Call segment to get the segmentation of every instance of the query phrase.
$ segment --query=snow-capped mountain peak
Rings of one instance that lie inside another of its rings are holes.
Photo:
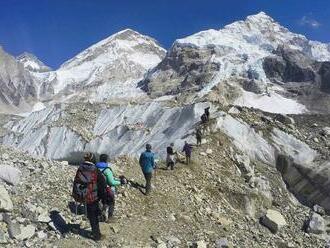
[[[135,97],[144,94],[141,90],[137,88],[137,82],[142,79],[145,73],[150,69],[156,66],[165,56],[166,50],[159,46],[155,40],[130,29],[125,29],[91,46],[63,64],[57,71],[50,73],[48,77],[49,85],[47,91],[53,91],[52,94],[64,96],[81,95],[82,90],[85,96],[87,93],[90,100],[102,100],[117,97],[121,98],[126,97]]]
[[[108,37],[97,43],[91,46],[77,55],[73,58],[63,64],[60,68],[70,68],[95,59],[101,56],[107,55],[121,56],[121,52],[133,52],[134,49],[141,49],[145,46],[149,46],[150,49],[151,47],[155,53],[161,54],[166,52],[166,50],[160,47],[155,40],[147,36],[141,34],[133,30],[129,29],[125,29]]]
[[[32,72],[46,72],[51,70],[51,68],[47,66],[34,55],[30,53],[26,52],[23,53],[16,58],[17,60],[18,61],[24,65],[24,68]]]

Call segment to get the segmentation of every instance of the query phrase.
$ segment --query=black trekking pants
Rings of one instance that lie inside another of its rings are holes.
[[[108,205],[109,207],[108,211],[108,215],[109,219],[111,217],[113,217],[115,206],[115,196],[109,201]]]
[[[145,186],[146,190],[146,194],[149,194],[151,190],[151,185],[152,173],[144,173],[144,175],[146,182],[146,188]]]
[[[87,216],[90,222],[91,227],[92,231],[92,234],[95,239],[99,239],[101,235],[99,225],[99,218],[98,218],[101,212],[99,206],[99,204],[96,200],[96,202],[89,204],[87,204]]]
[[[170,166],[171,170],[174,170],[174,167],[175,163],[173,162],[168,162],[167,165],[167,170]]]

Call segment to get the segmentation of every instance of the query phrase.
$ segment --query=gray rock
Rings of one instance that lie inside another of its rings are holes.
[[[10,238],[17,238],[21,233],[21,227],[19,223],[14,222],[10,222],[10,224],[8,226],[8,231]]]
[[[321,135],[326,136],[330,136],[330,127],[326,127],[322,128],[322,130],[320,132]]]
[[[31,238],[35,233],[36,228],[32,225],[26,225],[28,226],[21,227],[21,233],[15,237],[16,239],[21,240],[25,240]]]
[[[14,167],[7,165],[2,165],[4,164],[0,165],[1,170],[0,171],[0,180],[1,180],[9,184],[13,185],[17,185],[20,181],[20,174],[21,174],[20,170]]]
[[[0,185],[0,211],[12,211],[13,209],[13,204],[9,195],[6,189],[3,185]]]
[[[321,215],[321,216],[325,215],[325,211],[324,208],[318,205],[314,205],[313,207],[313,211],[316,212],[316,213]]]
[[[320,234],[325,233],[325,222],[322,216],[316,213],[313,213],[309,220],[307,230],[308,233]]]
[[[207,243],[205,241],[201,240],[200,241],[194,242],[192,246],[194,248],[207,248]]]
[[[48,237],[47,233],[44,232],[44,231],[40,231],[37,233],[37,237],[40,239],[46,239]]]
[[[8,242],[5,236],[5,233],[0,230],[0,244],[4,244],[8,243]]]
[[[222,238],[217,240],[216,239],[215,246],[217,248],[228,248],[230,247],[229,244],[228,240],[226,238]]]
[[[268,228],[274,233],[277,233],[281,228],[287,224],[286,221],[282,215],[278,211],[270,209],[268,209],[266,215],[261,219],[261,223]]]
[[[173,246],[177,246],[181,244],[181,243],[180,239],[176,238],[178,237],[172,236],[168,238],[167,242],[170,247]]]
[[[44,223],[48,223],[52,220],[51,219],[49,216],[48,212],[43,212],[45,213],[41,213],[38,217],[38,219],[37,217],[38,222]]]

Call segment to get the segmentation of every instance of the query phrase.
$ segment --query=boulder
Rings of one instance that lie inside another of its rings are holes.
[[[40,214],[37,219],[39,221],[37,222],[45,223],[49,223],[51,221],[51,217],[50,219],[48,212],[44,212]]]
[[[231,247],[227,239],[225,238],[221,238],[217,240],[216,239],[215,246],[217,248],[229,248]]]
[[[320,132],[321,135],[326,136],[330,136],[330,127],[326,127],[322,128],[322,130]]]
[[[325,211],[324,208],[316,204],[316,205],[313,206],[313,211],[318,214],[322,216],[325,215]]]
[[[213,153],[212,149],[208,148],[206,151],[206,155],[207,153],[209,155]]]
[[[18,237],[21,233],[21,227],[19,223],[15,222],[10,222],[8,225],[8,231],[10,238],[12,238],[13,239]]]
[[[322,216],[316,213],[313,213],[310,218],[308,222],[307,231],[308,233],[319,234],[325,233],[325,222]]]
[[[266,214],[265,216],[261,218],[261,223],[268,228],[274,233],[277,233],[281,228],[287,224],[285,218],[277,211],[276,210],[268,209]]]
[[[4,244],[8,243],[8,242],[5,236],[5,233],[0,230],[0,244]]]
[[[14,167],[7,165],[0,165],[0,180],[1,180],[9,184],[13,185],[17,185],[20,181],[20,177],[21,171],[18,169]]]
[[[192,246],[192,248],[207,248],[207,243],[205,241],[201,240],[200,241],[194,242]]]
[[[28,226],[24,226],[22,227],[21,225],[21,233],[15,237],[16,239],[21,240],[25,240],[31,238],[35,233],[36,228],[32,225],[26,225]]]
[[[13,204],[9,195],[6,189],[3,185],[0,185],[0,211],[8,211],[8,212],[13,210]]]

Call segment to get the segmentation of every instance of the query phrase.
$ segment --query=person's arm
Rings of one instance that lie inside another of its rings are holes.
[[[142,168],[142,165],[143,153],[140,155],[139,162],[139,163]]]
[[[121,185],[121,184],[120,180],[115,179],[113,175],[113,171],[112,173],[111,169],[106,169],[104,172],[104,173],[106,177],[107,184],[110,186],[117,186]]]
[[[154,153],[151,157],[152,168],[155,168],[154,155]]]

